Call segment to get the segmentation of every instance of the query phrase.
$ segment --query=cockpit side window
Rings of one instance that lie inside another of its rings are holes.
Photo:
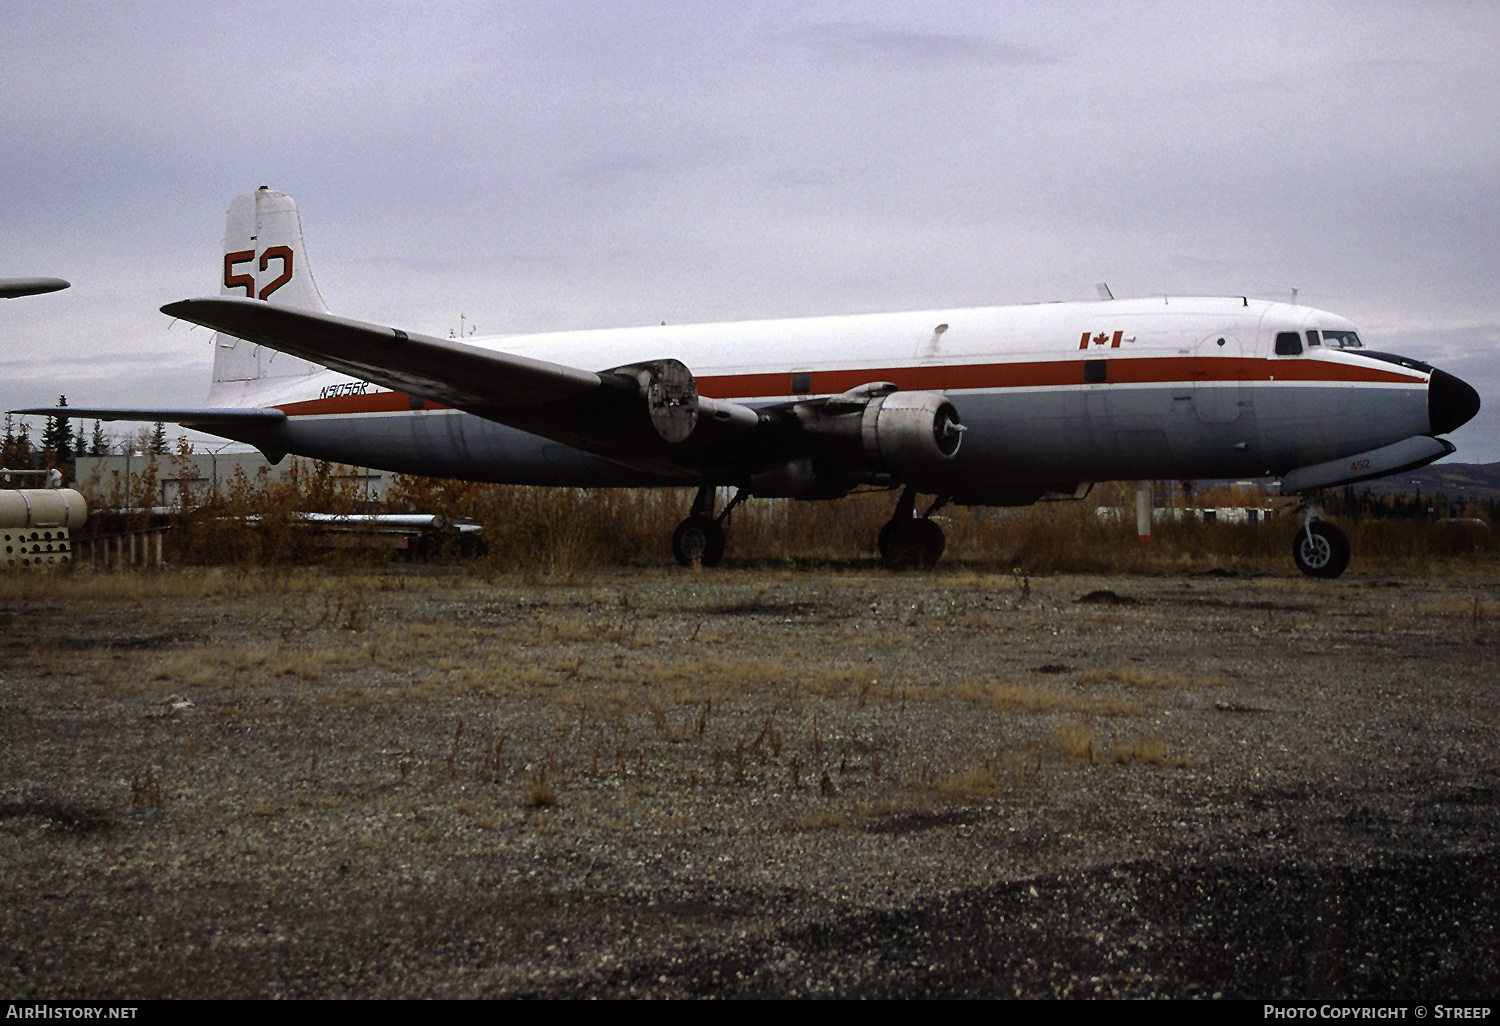
[[[1347,330],[1326,329],[1322,332],[1324,345],[1341,348],[1363,348],[1362,343],[1355,331]]]
[[[1316,329],[1309,329],[1306,334],[1309,347],[1319,346],[1321,344],[1320,339],[1320,332]]]
[[[1275,341],[1275,354],[1281,356],[1294,356],[1301,355],[1303,351],[1301,336],[1296,332],[1282,332],[1277,334]]]

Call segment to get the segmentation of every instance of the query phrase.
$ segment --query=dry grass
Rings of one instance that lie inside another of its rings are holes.
[[[521,803],[524,807],[536,809],[549,808],[557,804],[557,796],[555,788],[543,775],[533,777],[526,782],[521,793]]]
[[[1223,687],[1223,681],[1217,678],[1204,678],[1166,672],[1126,667],[1122,668],[1086,670],[1080,673],[1078,679],[1080,684],[1087,685],[1110,683],[1130,688],[1180,690],[1192,690]]]
[[[1137,541],[1132,516],[1103,521],[1094,512],[1100,505],[1130,505],[1129,486],[1107,482],[1084,500],[1013,509],[949,508],[940,514],[948,538],[947,563],[1027,575],[1065,573],[1286,572],[1296,519],[1290,516],[1254,524],[1207,523],[1193,518],[1157,523],[1149,545]],[[670,564],[669,538],[691,504],[691,490],[564,489],[485,485],[459,481],[397,476],[386,498],[386,511],[433,513],[482,523],[488,552],[481,565],[529,576],[570,580],[599,567]],[[238,477],[213,494],[185,495],[167,537],[167,559],[175,565],[224,565],[251,568],[332,564],[346,567],[385,561],[377,550],[329,550],[294,522],[293,512],[359,512],[363,497],[346,467],[298,459],[287,482]],[[870,563],[875,561],[874,540],[895,505],[895,494],[877,490],[832,501],[756,500],[736,509],[725,526],[731,563],[786,567],[818,562]],[[1400,572],[1495,570],[1500,541],[1491,529],[1442,529],[1420,520],[1343,523],[1356,553],[1355,571]],[[145,495],[128,496],[82,482],[93,508],[152,504]],[[1028,599],[1028,578],[1018,581],[1016,602]],[[958,596],[949,615],[961,617],[964,597]]]
[[[794,819],[789,823],[789,829],[800,832],[807,832],[825,830],[834,830],[844,826],[845,816],[837,811],[822,809]]]
[[[979,687],[974,691],[975,698],[1002,712],[1024,712],[1046,714],[1060,711],[1086,715],[1115,716],[1140,716],[1144,711],[1141,704],[1107,696],[1099,697],[1069,693],[1027,684],[990,683]]]
[[[1467,598],[1454,599],[1433,603],[1425,603],[1417,607],[1414,611],[1417,616],[1432,616],[1469,623],[1476,627],[1500,617],[1500,601],[1488,601],[1476,594]]]
[[[1067,763],[1074,764],[1096,765],[1098,761],[1092,724],[1084,722],[1064,725],[1057,731],[1057,745]]]
[[[1136,762],[1157,767],[1189,768],[1193,765],[1192,761],[1186,754],[1170,756],[1163,741],[1156,736],[1141,736],[1127,744],[1112,746],[1109,755],[1110,761],[1121,765]]]
[[[991,797],[1000,792],[1007,782],[1006,776],[998,766],[985,762],[953,771],[942,776],[934,784],[934,790],[945,799],[951,801],[968,801]]]

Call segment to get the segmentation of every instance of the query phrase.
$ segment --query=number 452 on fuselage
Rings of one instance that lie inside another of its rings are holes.
[[[1320,309],[1241,298],[1160,298],[567,332],[450,341],[330,315],[310,275],[297,208],[287,195],[263,188],[232,201],[217,296],[171,303],[162,312],[214,329],[214,382],[204,408],[115,410],[68,408],[23,411],[88,418],[167,420],[251,444],[275,460],[289,454],[401,472],[514,484],[590,487],[697,486],[697,497],[672,542],[679,562],[715,565],[724,556],[723,518],[748,497],[836,498],[865,487],[898,491],[893,517],[880,533],[880,549],[889,566],[930,565],[943,551],[943,532],[930,515],[944,504],[1025,505],[1047,495],[1083,496],[1093,481],[1278,476],[1286,493],[1300,493],[1413,469],[1455,451],[1442,436],[1473,418],[1481,402],[1470,385],[1422,362],[1364,348],[1353,323]],[[1349,561],[1348,541],[1309,508],[1293,551],[1300,568],[1317,576],[1337,576]],[[720,486],[737,490],[724,510],[714,509]],[[918,516],[918,495],[935,497]]]

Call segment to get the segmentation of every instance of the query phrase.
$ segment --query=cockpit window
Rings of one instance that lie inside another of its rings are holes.
[[[1320,332],[1316,329],[1310,329],[1306,332],[1309,347],[1320,345]]]
[[[1301,336],[1296,332],[1282,332],[1277,334],[1275,341],[1275,354],[1281,356],[1293,356],[1300,355],[1303,351]]]
[[[1363,348],[1362,343],[1355,331],[1351,330],[1335,330],[1326,329],[1322,331],[1323,345],[1341,348]]]

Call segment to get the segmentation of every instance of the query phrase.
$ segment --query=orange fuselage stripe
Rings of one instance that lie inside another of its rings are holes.
[[[706,376],[695,379],[701,395],[721,399],[838,394],[873,381],[891,381],[906,391],[946,391],[1071,386],[1084,385],[1084,359],[1052,361],[920,366],[880,369],[857,369]],[[1108,360],[1108,384],[1194,384],[1204,382],[1301,382],[1423,384],[1423,379],[1392,369],[1316,361],[1275,361],[1251,358],[1175,356]],[[415,403],[405,393],[386,391],[328,397],[279,405],[288,416],[404,412],[417,409],[446,409],[436,402]],[[807,392],[791,392],[792,377],[808,377]]]

